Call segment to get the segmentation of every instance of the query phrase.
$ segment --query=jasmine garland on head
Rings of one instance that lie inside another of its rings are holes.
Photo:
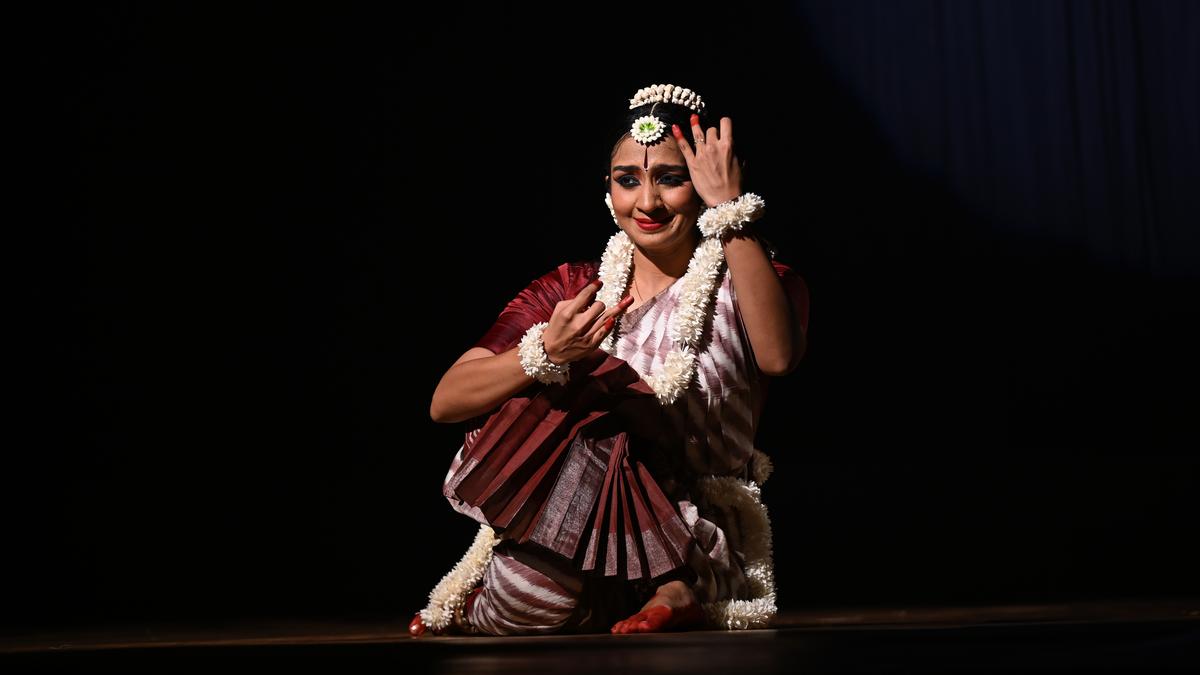
[[[705,105],[700,96],[689,89],[669,84],[663,84],[640,89],[630,101],[630,111],[651,103],[651,113],[639,117],[633,121],[630,133],[638,143],[648,146],[662,139],[667,126],[663,119],[654,114],[657,104],[664,102],[687,108],[698,114],[703,113]]]
[[[697,93],[687,88],[669,84],[660,84],[640,89],[630,101],[627,114],[622,124],[624,132],[614,144],[610,159],[622,142],[628,137],[647,147],[647,153],[643,162],[644,169],[648,165],[648,148],[666,139],[669,135],[672,123],[684,128],[689,127],[691,114],[698,114],[703,125],[708,121],[705,103]]]

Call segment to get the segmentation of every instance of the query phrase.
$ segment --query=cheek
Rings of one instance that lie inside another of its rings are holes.
[[[676,190],[672,190],[669,194],[668,200],[674,210],[678,211],[687,212],[695,209],[699,199],[697,193],[691,188],[685,189],[681,188]]]
[[[636,198],[629,194],[629,191],[618,189],[611,192],[611,198],[615,208],[619,213],[623,210],[627,210]]]

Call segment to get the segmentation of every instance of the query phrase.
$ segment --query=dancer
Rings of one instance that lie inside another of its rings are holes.
[[[599,632],[628,633],[705,628],[766,627],[776,612],[770,522],[759,489],[772,470],[768,456],[752,445],[769,379],[795,370],[807,347],[809,296],[803,278],[781,261],[752,225],[765,211],[762,197],[742,190],[742,164],[734,155],[732,119],[708,127],[706,105],[696,91],[668,84],[643,88],[629,101],[628,128],[613,147],[604,200],[617,227],[599,260],[567,262],[539,277],[507,305],[489,331],[446,372],[434,392],[430,414],[441,423],[465,422],[468,430],[443,482],[443,492],[454,509],[480,522],[480,530],[465,556],[430,592],[430,603],[410,622],[410,633],[506,635]]]

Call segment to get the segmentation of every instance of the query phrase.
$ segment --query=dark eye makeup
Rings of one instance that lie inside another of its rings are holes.
[[[616,179],[617,183],[625,187],[632,187],[636,185],[637,177],[632,174],[624,174]],[[661,175],[660,179],[664,178],[671,179],[665,184],[670,185],[681,185],[688,179],[678,174],[665,173]],[[631,179],[636,182],[626,182],[626,178]]]

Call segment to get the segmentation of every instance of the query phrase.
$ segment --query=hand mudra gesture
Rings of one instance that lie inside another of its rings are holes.
[[[706,131],[701,126],[699,116],[694,113],[691,117],[691,130],[695,145],[695,150],[688,146],[678,125],[672,124],[672,130],[687,164],[693,187],[707,206],[712,207],[740,196],[742,192],[744,162],[740,162],[734,155],[733,132],[731,117],[722,117],[719,122],[721,128],[711,127]]]
[[[560,365],[581,359],[596,349],[607,335],[615,322],[615,315],[627,308],[633,301],[632,296],[627,296],[613,307],[607,309],[602,301],[591,301],[600,287],[600,281],[591,282],[573,298],[557,302],[542,336],[544,348],[550,361]]]

